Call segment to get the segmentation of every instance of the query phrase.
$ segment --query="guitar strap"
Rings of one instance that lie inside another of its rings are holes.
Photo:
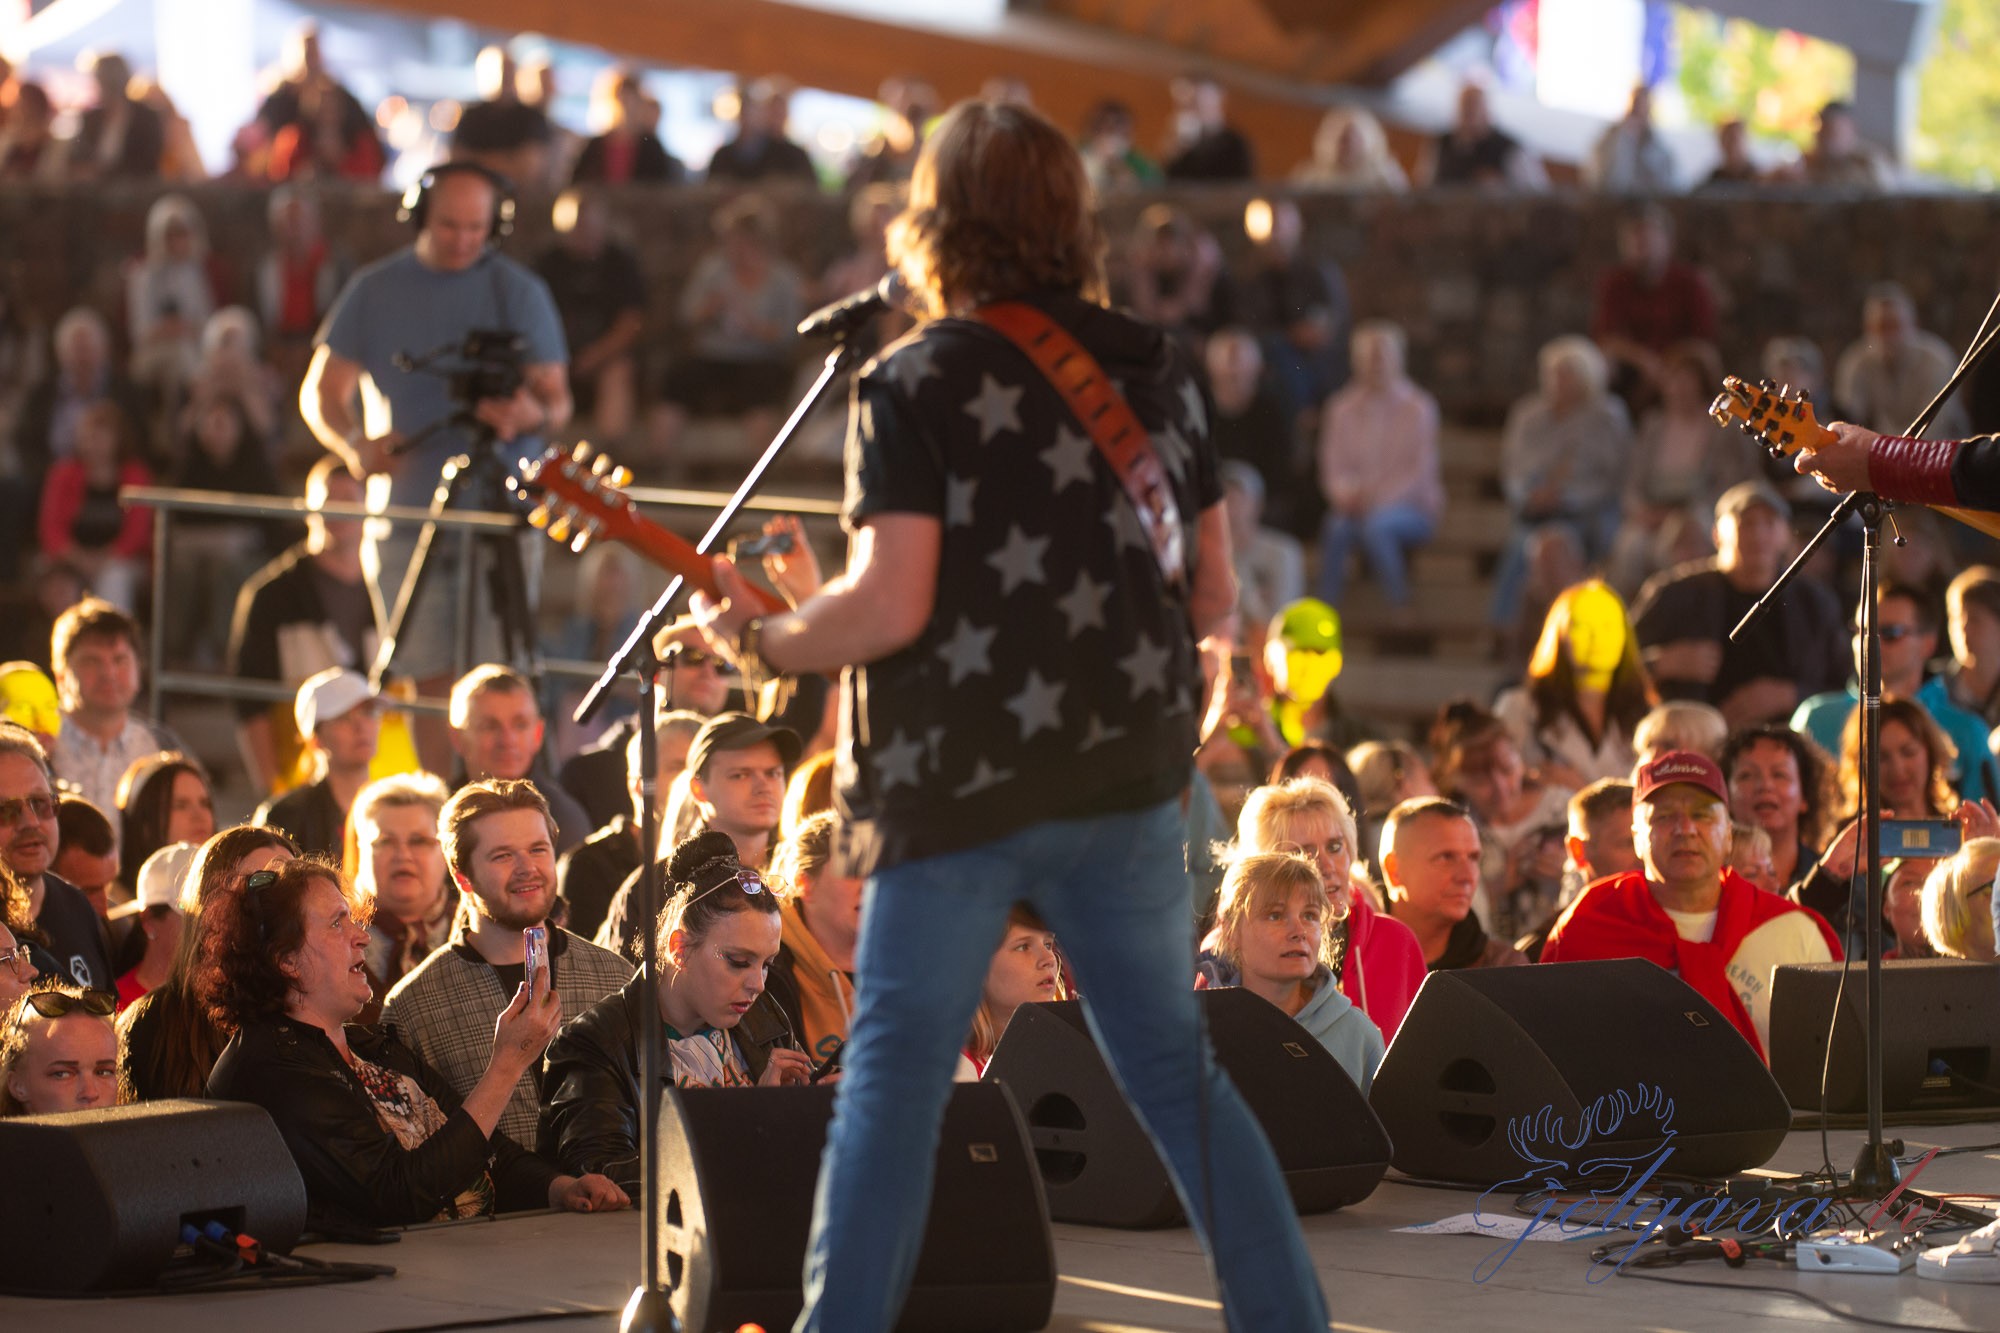
[[[1184,524],[1166,474],[1148,432],[1095,359],[1067,330],[1039,309],[1022,301],[987,304],[972,312],[971,318],[998,332],[1022,351],[1056,389],[1121,482],[1134,508],[1169,588],[1184,586],[1186,543]]]

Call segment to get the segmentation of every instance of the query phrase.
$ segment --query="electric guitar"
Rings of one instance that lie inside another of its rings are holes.
[[[1764,445],[1774,457],[1784,457],[1805,449],[1816,449],[1836,436],[1817,420],[1808,393],[1772,385],[1768,380],[1753,385],[1737,377],[1725,377],[1723,388],[1708,411],[1720,425],[1736,425]],[[2000,515],[1954,507],[1937,507],[1939,512],[1991,536],[2000,537]]]
[[[697,551],[692,544],[641,515],[625,491],[632,474],[582,442],[571,451],[550,448],[541,458],[522,461],[519,477],[509,477],[509,489],[538,499],[527,520],[552,539],[579,553],[600,538],[621,544],[713,599],[721,598],[713,576],[712,557]],[[751,589],[764,613],[786,610],[781,599],[753,585]]]

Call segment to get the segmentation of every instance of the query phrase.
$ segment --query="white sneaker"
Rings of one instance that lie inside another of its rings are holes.
[[[1942,1281],[1968,1283],[2000,1284],[2000,1218],[1965,1236],[1954,1244],[1927,1249],[1918,1258],[1917,1269],[1920,1277]]]

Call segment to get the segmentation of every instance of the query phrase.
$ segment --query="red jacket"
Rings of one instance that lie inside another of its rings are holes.
[[[1768,1015],[1769,965],[1775,962],[1815,962],[1819,957],[1774,957],[1769,949],[1771,924],[1798,912],[1809,919],[1835,962],[1844,956],[1837,935],[1819,914],[1755,887],[1732,871],[1725,871],[1712,939],[1705,942],[1681,939],[1673,919],[1660,907],[1643,872],[1633,872],[1593,883],[1562,915],[1550,933],[1542,953],[1542,963],[1641,957],[1675,974],[1725,1014],[1760,1054],[1769,1059],[1750,1002]]]
[[[70,531],[84,500],[88,484],[81,464],[71,457],[51,465],[44,484],[38,520],[38,536],[43,554],[59,558],[67,555],[76,547]],[[110,554],[130,560],[146,561],[151,555],[152,511],[141,506],[125,506],[120,531],[109,547]],[[135,460],[122,464],[119,480],[121,486],[147,486],[153,481],[149,468]]]
[[[1392,1041],[1427,973],[1423,951],[1413,931],[1405,924],[1375,910],[1364,892],[1357,890],[1351,894],[1352,904],[1348,921],[1348,961],[1342,970],[1341,989],[1380,1029],[1386,1042]]]

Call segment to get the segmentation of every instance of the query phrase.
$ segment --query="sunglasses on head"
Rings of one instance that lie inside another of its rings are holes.
[[[116,1011],[117,997],[114,992],[92,989],[74,995],[59,991],[43,991],[31,992],[24,996],[24,1005],[20,1015],[24,1017],[30,1007],[43,1018],[53,1019],[62,1017],[79,1009],[91,1015],[108,1017]]]
[[[770,891],[759,873],[753,869],[743,866],[732,875],[694,894],[686,905],[690,907],[704,897],[732,883],[737,884],[745,895],[759,895]]]

